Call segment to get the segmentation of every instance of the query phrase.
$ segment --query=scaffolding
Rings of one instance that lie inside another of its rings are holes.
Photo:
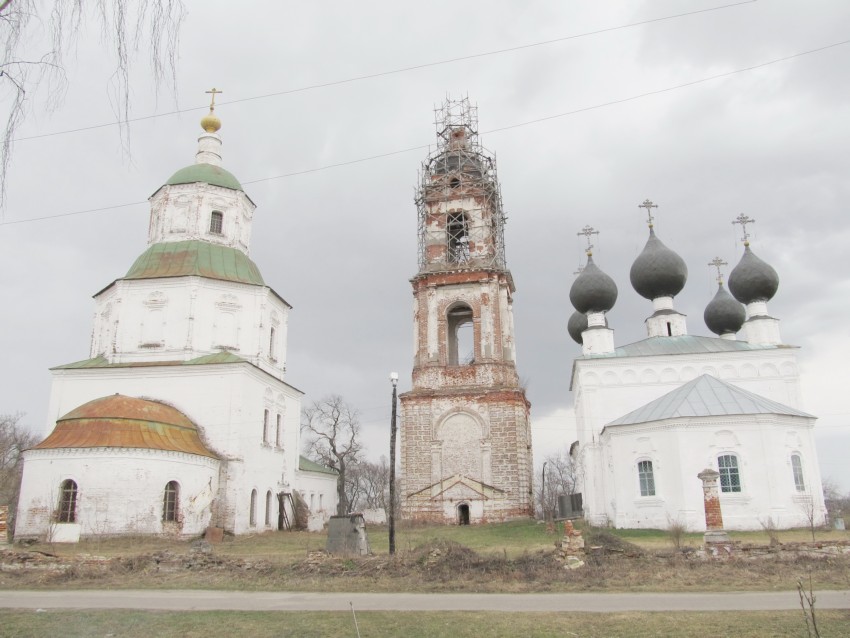
[[[477,108],[466,97],[458,100],[447,100],[434,110],[437,139],[437,146],[422,163],[418,179],[419,185],[415,199],[418,213],[419,273],[465,269],[486,269],[506,270],[504,239],[504,225],[506,221],[496,169],[495,155],[483,147],[479,142]]]

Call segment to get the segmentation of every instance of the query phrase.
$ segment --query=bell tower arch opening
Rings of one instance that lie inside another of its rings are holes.
[[[447,316],[447,349],[448,365],[455,366],[471,365],[475,361],[474,342],[473,310],[466,304],[458,304],[449,309]]]
[[[468,262],[470,258],[470,241],[467,216],[462,212],[448,213],[446,228],[447,230],[447,253],[449,262],[459,264],[463,264]]]

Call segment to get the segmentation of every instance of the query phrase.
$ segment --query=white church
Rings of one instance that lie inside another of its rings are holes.
[[[755,255],[749,245],[745,215],[738,218],[744,230],[744,255],[728,277],[728,293],[718,272],[718,291],[703,313],[706,325],[716,337],[689,335],[685,316],[674,308],[674,298],[686,286],[687,270],[684,260],[656,237],[651,212],[655,205],[647,200],[643,205],[649,214],[649,239],[630,269],[630,281],[636,293],[652,302],[652,313],[645,321],[647,337],[635,343],[617,346],[605,314],[612,309],[619,293],[615,282],[594,263],[590,248],[586,265],[572,285],[569,297],[576,311],[569,321],[570,336],[582,346],[582,354],[574,360],[571,383],[577,426],[576,461],[581,469],[584,516],[593,524],[627,528],[664,528],[680,523],[693,532],[706,530],[700,472],[709,468],[720,473],[720,499],[724,528],[735,530],[794,527],[823,524],[826,514],[813,433],[816,418],[802,409],[796,347],[782,343],[778,320],[768,314],[767,304],[777,291],[779,280],[774,269]]]
[[[15,528],[15,538],[38,537],[67,542],[94,535],[145,534],[199,535],[212,526],[236,535],[290,527],[293,520],[293,494],[297,489],[319,518],[336,512],[336,473],[299,456],[300,392],[285,380],[289,304],[266,283],[248,253],[255,205],[235,177],[221,166],[220,120],[214,115],[214,103],[202,122],[195,163],[174,173],[151,197],[148,246],[126,273],[96,293],[90,359],[53,368],[46,439],[24,453],[23,476]]]

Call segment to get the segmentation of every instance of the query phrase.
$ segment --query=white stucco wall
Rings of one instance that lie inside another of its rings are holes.
[[[298,490],[308,506],[312,521],[310,531],[320,531],[331,515],[335,515],[338,502],[337,489],[337,476],[325,473],[297,470],[295,482]]]
[[[289,307],[269,287],[242,284],[192,276],[141,280],[118,280],[96,296],[90,357],[105,356],[110,363],[188,360],[226,350],[248,360],[280,379],[284,379]],[[271,328],[275,331],[274,344],[270,340]]]
[[[720,494],[724,528],[733,530],[760,529],[770,522],[780,528],[809,526],[809,511],[814,513],[816,524],[823,524],[825,511],[817,457],[813,437],[814,419],[776,415],[747,415],[740,416],[687,418],[642,424],[607,427],[601,437],[605,472],[600,473],[603,485],[595,485],[597,493],[584,499],[595,510],[590,514],[598,521],[606,521],[617,527],[634,528],[666,528],[673,522],[682,522],[692,531],[705,531],[702,483],[696,475],[705,468],[718,469],[718,456],[736,455],[740,474],[741,491]],[[641,496],[637,463],[645,460],[652,461],[655,486],[655,495]],[[796,489],[790,458],[795,454],[801,456],[805,490]]]
[[[219,462],[211,458],[175,452],[151,450],[95,448],[91,449],[31,450],[24,453],[25,466],[16,521],[15,537],[46,537],[49,524],[57,519],[61,483],[70,478],[77,484],[76,520],[82,536],[125,534],[170,534],[189,536],[201,534],[210,522],[212,503],[218,490]],[[179,484],[177,523],[162,523],[164,487],[171,480]]]
[[[578,438],[582,445],[598,437],[604,425],[652,401],[703,374],[708,374],[764,397],[794,408],[805,410],[801,398],[795,348],[776,348],[762,350],[652,356],[618,357],[576,360],[573,381]]]
[[[151,210],[148,244],[193,240],[200,240],[232,247],[248,253],[252,231],[252,223],[255,206],[244,192],[202,183],[168,185],[160,189],[150,198]],[[220,211],[223,215],[222,233],[210,233],[210,219],[212,211]]]

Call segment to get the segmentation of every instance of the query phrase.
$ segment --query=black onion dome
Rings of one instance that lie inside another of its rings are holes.
[[[730,333],[738,333],[746,319],[746,312],[744,306],[733,298],[721,283],[716,294],[706,307],[704,313],[704,320],[707,327],[714,333],[721,336]]]
[[[579,344],[583,344],[582,334],[588,327],[588,320],[586,314],[578,312],[577,310],[569,317],[567,329],[569,334],[574,341]]]
[[[569,294],[571,303],[579,313],[596,312],[606,312],[612,309],[618,296],[617,287],[613,279],[598,268],[589,254],[587,264],[573,283]]]
[[[728,280],[728,286],[731,293],[740,303],[747,304],[758,301],[769,301],[776,293],[779,283],[779,277],[775,270],[768,264],[756,256],[752,251],[749,246],[745,246],[745,251],[740,261],[730,274]]]
[[[630,280],[635,291],[644,298],[651,300],[661,297],[673,297],[683,289],[687,279],[687,267],[683,259],[676,253],[667,247],[657,237],[651,228],[650,236],[643,250],[632,265],[630,272]]]

